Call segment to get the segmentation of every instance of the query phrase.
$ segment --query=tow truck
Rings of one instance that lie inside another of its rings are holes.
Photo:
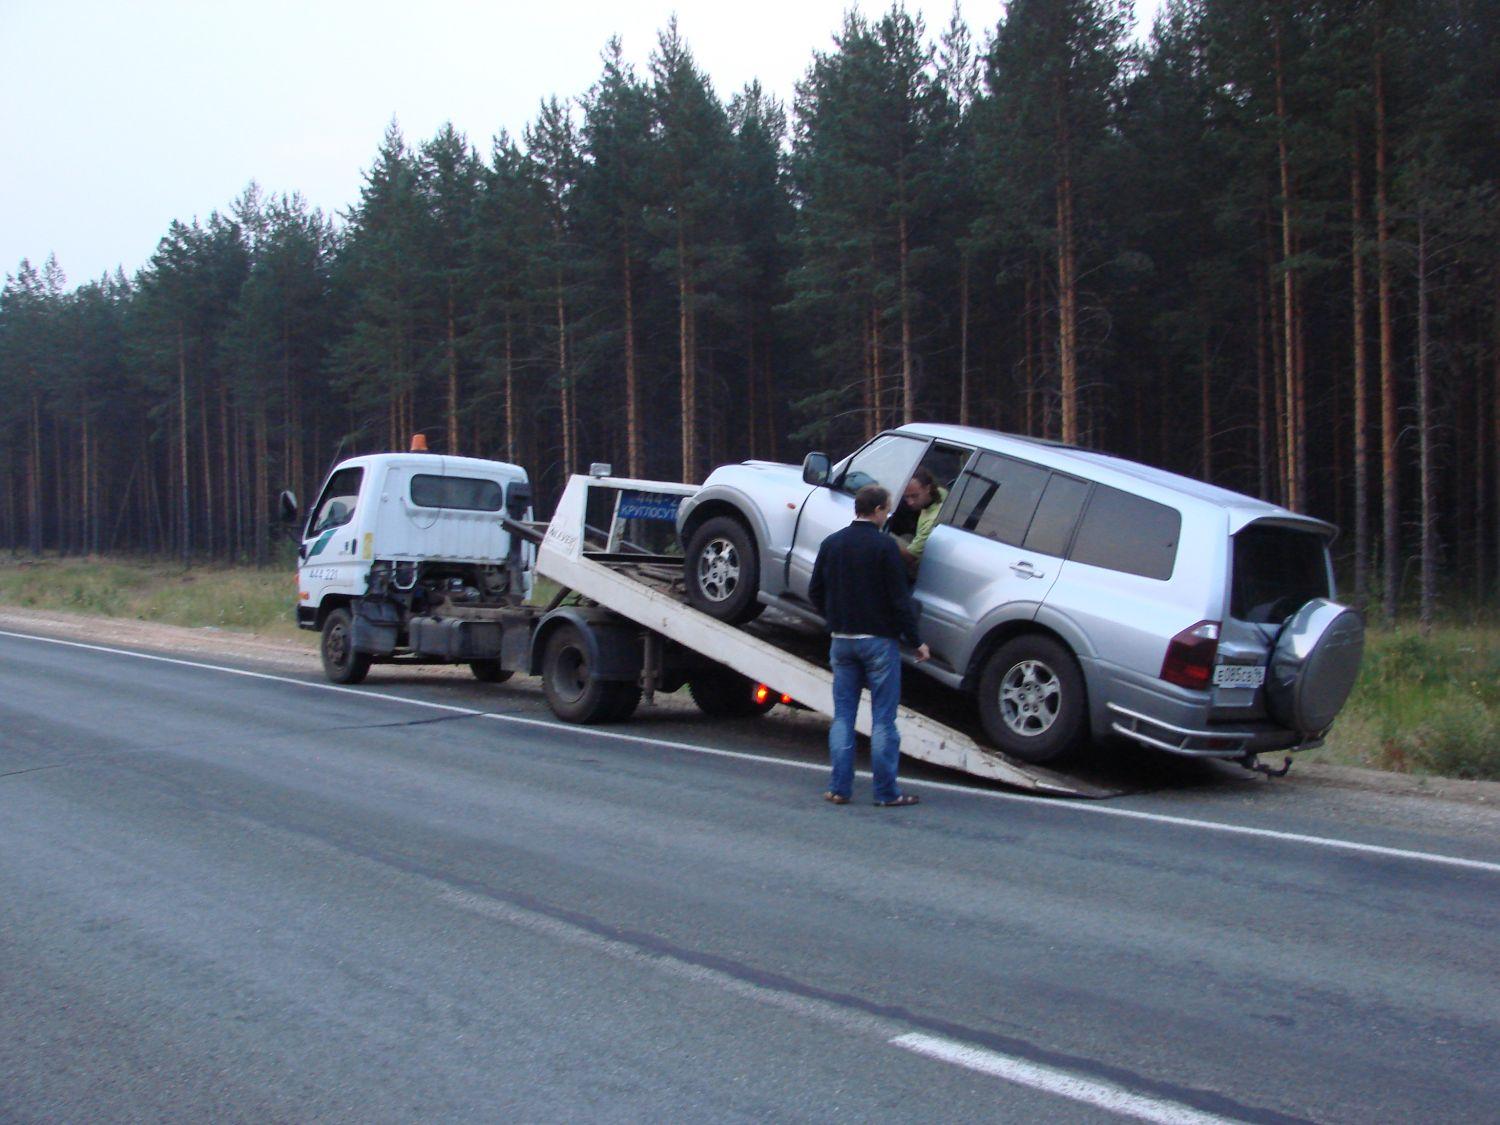
[[[682,586],[682,555],[675,534],[676,507],[698,487],[681,483],[616,477],[607,464],[570,477],[550,521],[533,519],[529,478],[521,467],[504,462],[439,455],[418,450],[352,458],[335,466],[308,518],[299,551],[297,621],[320,634],[324,674],[337,683],[358,683],[375,663],[466,663],[481,681],[502,682],[518,672],[540,677],[546,702],[560,720],[588,724],[626,721],[644,699],[686,688],[701,711],[719,717],[755,715],[784,702],[832,716],[832,674],[797,630],[765,621],[747,629],[722,622],[688,605]],[[904,756],[1040,794],[1082,797],[1109,795],[1087,782],[1010,758],[919,706],[902,705],[897,718]],[[872,728],[868,697],[861,701],[855,729],[867,736]],[[283,516],[296,521],[296,498],[284,493]]]

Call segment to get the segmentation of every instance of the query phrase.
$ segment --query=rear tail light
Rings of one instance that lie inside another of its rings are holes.
[[[1176,685],[1197,690],[1207,690],[1211,684],[1220,633],[1220,623],[1215,621],[1202,621],[1178,633],[1169,643],[1160,674],[1161,678]]]

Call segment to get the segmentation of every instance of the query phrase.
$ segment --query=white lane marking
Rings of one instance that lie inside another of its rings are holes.
[[[1076,1074],[923,1033],[909,1032],[901,1021],[857,1010],[834,1000],[803,996],[775,986],[748,981],[723,970],[694,963],[667,951],[647,949],[624,939],[604,936],[577,924],[471,892],[456,890],[427,877],[416,877],[435,886],[438,899],[448,905],[518,928],[698,985],[715,988],[739,998],[771,1007],[854,1034],[877,1036],[893,1046],[1057,1096],[1093,1105],[1123,1116],[1172,1125],[1225,1125],[1228,1119],[1197,1111],[1178,1103],[1150,1098],[1113,1084],[1086,1079]]]
[[[376,699],[516,725],[544,728],[597,738],[685,751],[701,755],[826,773],[825,764],[801,762],[547,720],[501,714],[366,689],[326,683],[79,642],[0,630],[0,636],[70,647],[314,689]],[[1025,803],[1034,806],[1149,822],[1420,862],[1500,874],[1500,863],[1304,834],[1106,806],[1095,802],[1076,801],[983,789],[923,779],[907,779],[902,784],[962,794],[968,797]],[[865,771],[858,771],[862,779],[871,776]]]
[[[1118,1115],[1168,1125],[1217,1125],[1232,1120],[1199,1111],[1180,1104],[1139,1095],[1113,1084],[1085,1079],[1073,1073],[1044,1066],[988,1050],[921,1033],[907,1033],[888,1040],[891,1044],[915,1053],[1045,1092],[1098,1107]]]

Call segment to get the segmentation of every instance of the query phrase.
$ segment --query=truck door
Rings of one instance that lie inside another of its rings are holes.
[[[365,592],[363,580],[370,564],[361,557],[355,517],[365,470],[360,465],[337,469],[328,480],[316,505],[311,509],[299,553],[299,594],[302,604],[315,609],[331,594],[361,595]]]
[[[878,436],[851,456],[844,465],[836,467],[831,485],[813,489],[801,506],[788,563],[788,593],[797,600],[806,602],[813,568],[819,548],[826,537],[854,520],[854,495],[860,487],[872,483],[880,484],[891,493],[893,505],[899,503],[904,486],[929,444],[929,439],[899,433],[886,433]]]

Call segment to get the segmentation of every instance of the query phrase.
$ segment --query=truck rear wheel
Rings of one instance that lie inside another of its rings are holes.
[[[548,639],[543,653],[542,674],[544,694],[553,713],[566,722],[592,724],[623,720],[633,712],[641,696],[638,684],[622,681],[602,681],[594,677],[590,666],[588,646],[581,632],[575,625],[561,625]]]
[[[756,699],[757,684],[749,678],[724,667],[695,672],[688,682],[690,697],[704,714],[714,717],[730,718],[762,715],[769,711],[779,697],[769,693],[765,699]]]
[[[486,683],[502,683],[510,679],[514,673],[510,670],[504,669],[498,659],[484,659],[469,661],[469,667],[476,680]]]
[[[330,681],[342,684],[354,684],[362,682],[368,673],[372,660],[371,655],[354,652],[352,638],[352,617],[346,608],[337,608],[330,612],[324,622],[321,634],[320,652],[325,674]]]

